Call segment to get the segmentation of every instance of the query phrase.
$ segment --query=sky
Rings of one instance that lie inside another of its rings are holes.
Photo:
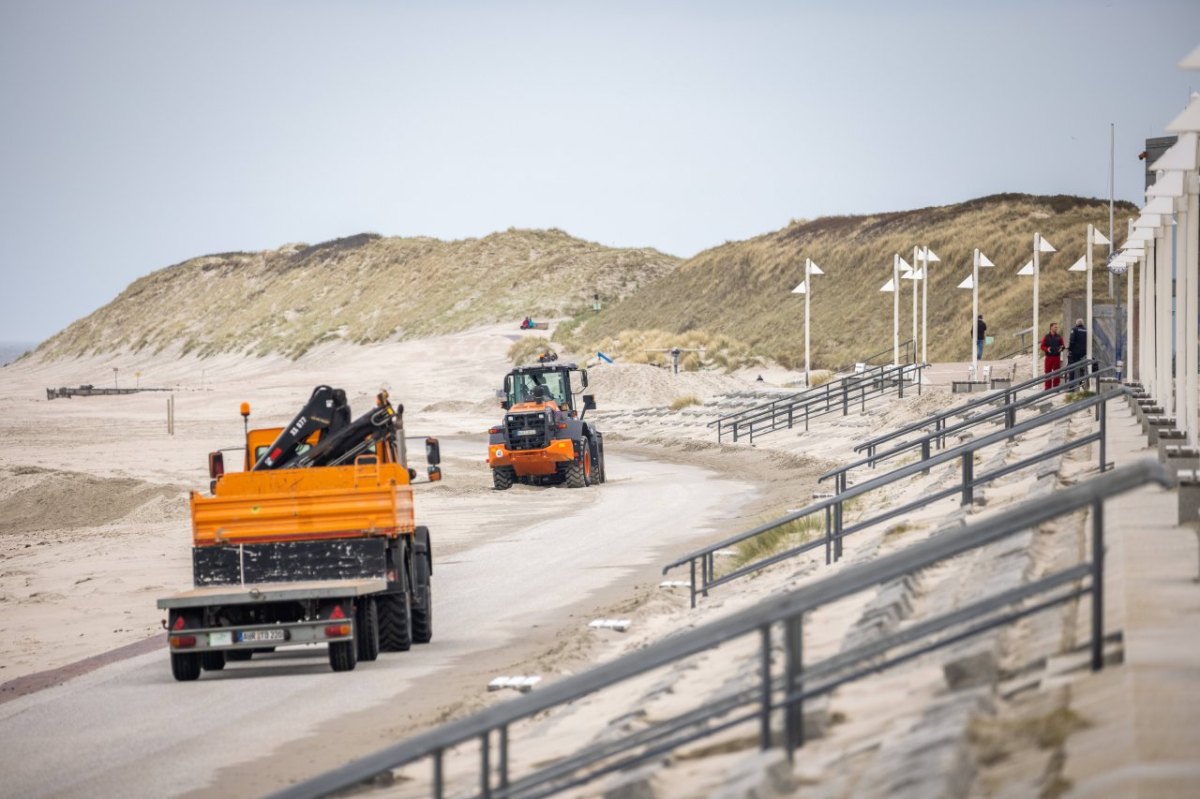
[[[0,0],[0,341],[39,341],[104,305],[140,276],[203,254],[318,242],[366,231],[392,236],[479,237],[510,228],[550,228],[609,246],[652,247],[679,256],[779,229],[794,219],[921,208],[1003,192],[1108,197],[1110,123],[1116,126],[1115,197],[1143,204],[1141,151],[1200,89],[1200,73],[1175,66],[1200,43],[1200,2],[1189,0],[735,2],[420,2]]]

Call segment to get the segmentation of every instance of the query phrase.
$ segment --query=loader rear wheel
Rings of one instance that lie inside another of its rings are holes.
[[[357,663],[357,640],[331,642],[328,647],[330,664],[333,671],[337,672],[353,670]]]
[[[511,467],[498,467],[492,470],[494,490],[506,490],[512,486],[515,480],[515,470]]]
[[[412,642],[412,626],[410,597],[407,592],[381,595],[377,600],[379,608],[379,627],[380,649],[387,652],[406,651],[410,649]]]
[[[195,653],[171,653],[171,666],[173,677],[178,681],[194,681],[200,677],[201,671],[200,655]]]
[[[575,445],[579,453],[577,458],[569,463],[565,470],[565,485],[570,488],[581,488],[587,486],[589,474],[591,470],[590,459],[590,451],[586,439],[578,441]]]
[[[415,590],[420,593],[421,601],[413,604],[411,611],[412,629],[412,639],[414,643],[423,644],[428,643],[432,637],[432,604],[431,571],[428,553],[420,553],[415,555],[414,568],[414,576]]]
[[[203,669],[209,671],[220,671],[224,669],[226,664],[226,659],[225,652],[221,650],[211,651],[200,653],[200,662]]]
[[[360,661],[369,662],[376,660],[380,651],[380,638],[378,612],[378,607],[373,597],[366,597],[359,603],[356,624],[356,640],[358,644],[357,656]]]

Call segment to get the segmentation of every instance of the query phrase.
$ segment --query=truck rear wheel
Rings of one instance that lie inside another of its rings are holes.
[[[178,681],[192,681],[200,678],[201,670],[200,655],[195,653],[170,653],[172,676]]]
[[[579,453],[576,459],[568,464],[565,474],[565,484],[570,488],[581,488],[587,486],[591,470],[591,459],[590,450],[586,438],[574,443]]]
[[[412,639],[414,643],[423,644],[428,643],[432,637],[432,605],[431,570],[428,553],[420,553],[415,555],[414,568],[414,582],[421,601],[413,604],[411,612],[412,628]]]
[[[211,651],[200,653],[200,662],[203,669],[207,671],[220,671],[224,669],[226,664],[225,652],[221,650]]]
[[[378,598],[380,647],[383,652],[408,651],[412,643],[412,625],[410,597],[407,591],[383,595]]]
[[[333,671],[337,672],[354,670],[357,663],[357,640],[331,642],[328,646],[330,664]]]
[[[377,605],[373,597],[366,597],[359,603],[356,624],[356,639],[358,643],[357,658],[365,662],[370,662],[377,659],[380,649],[380,637]]]
[[[515,470],[511,467],[497,467],[492,470],[494,490],[506,490],[512,486],[515,480]]]

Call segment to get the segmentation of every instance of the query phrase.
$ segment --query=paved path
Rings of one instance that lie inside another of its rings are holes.
[[[1107,547],[1105,628],[1124,633],[1124,665],[1079,680],[1071,686],[1071,707],[1090,725],[1067,738],[1064,775],[1073,785],[1067,797],[1200,797],[1200,585],[1197,581],[1200,558],[1196,530],[1178,525],[1176,493],[1146,486],[1106,502]],[[1119,465],[1156,455],[1125,401],[1109,403],[1109,455]]]

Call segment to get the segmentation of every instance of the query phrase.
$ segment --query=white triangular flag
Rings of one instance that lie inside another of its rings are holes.
[[[994,267],[995,265],[986,255],[980,252],[979,259],[980,259],[979,266],[982,267]]]
[[[1073,265],[1068,268],[1068,271],[1079,272],[1087,271],[1087,261],[1086,256],[1081,256]]]
[[[972,289],[974,286],[973,279],[973,275],[968,275],[963,281],[958,284],[958,288],[963,289]]]
[[[825,274],[821,268],[814,262],[809,259],[806,259],[807,273],[810,275],[821,275]]]
[[[1018,271],[1017,275],[1022,276],[1032,276],[1034,272],[1033,271],[1033,263],[1031,259]]]
[[[880,290],[882,292],[894,292],[895,290],[893,279],[889,279]]]
[[[1039,237],[1039,244],[1038,251],[1041,253],[1052,253],[1057,251],[1046,239]]]
[[[923,248],[922,252],[923,258],[927,263],[931,263],[940,262],[940,258],[931,250],[927,248]]]
[[[1093,229],[1093,243],[1099,245],[1108,245],[1112,242],[1097,229]]]
[[[807,290],[806,285],[806,281],[803,281],[793,289],[791,293],[805,294]]]
[[[903,257],[899,257],[898,262],[899,265],[902,270],[911,270],[912,266],[906,262]]]

